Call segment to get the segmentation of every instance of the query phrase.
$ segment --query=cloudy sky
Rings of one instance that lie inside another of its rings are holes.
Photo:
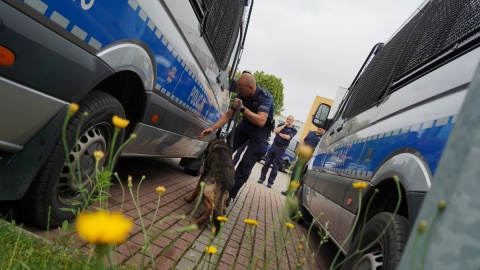
[[[284,86],[284,115],[292,114],[298,120],[305,122],[316,95],[334,99],[339,87],[348,87],[354,78],[374,44],[387,41],[392,35],[425,0],[262,0],[255,0],[244,50],[238,70],[263,71],[281,78]]]

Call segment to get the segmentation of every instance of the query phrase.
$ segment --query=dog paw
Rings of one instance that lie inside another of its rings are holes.
[[[188,197],[184,197],[184,200],[187,202],[192,202],[193,200],[193,199],[187,196]]]

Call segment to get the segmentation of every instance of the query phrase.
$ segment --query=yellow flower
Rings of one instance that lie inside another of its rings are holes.
[[[227,222],[228,220],[228,218],[227,217],[219,216],[217,218],[218,221],[223,222]]]
[[[162,186],[157,186],[156,188],[156,192],[159,194],[163,194],[166,190],[166,188]]]
[[[426,220],[421,220],[418,225],[418,232],[421,233],[425,232],[425,231],[427,228],[428,224]]]
[[[114,115],[112,119],[114,126],[121,129],[126,128],[130,121],[126,119],[124,119],[116,115]]]
[[[290,223],[291,222],[286,222],[285,225],[287,228],[292,229],[295,227],[294,224]]]
[[[298,250],[303,250],[303,245],[302,244],[298,244]]]
[[[441,212],[445,210],[446,206],[446,201],[444,200],[440,200],[438,204],[438,210]]]
[[[90,243],[97,244],[119,244],[125,242],[129,232],[133,227],[133,222],[129,219],[128,219],[120,213],[111,213],[102,210],[92,213],[84,212],[80,213],[77,219],[76,226],[76,230],[80,237]]]
[[[245,219],[244,222],[249,225],[256,226],[260,225],[259,224],[258,221],[251,219]]]
[[[359,190],[363,190],[369,185],[365,182],[355,182],[352,184],[354,188]]]
[[[127,178],[127,183],[128,187],[133,187],[132,178],[131,174],[130,176],[129,174]]]
[[[304,144],[302,144],[298,146],[298,152],[299,158],[305,159],[308,160],[312,156],[313,152],[313,148],[311,146]]]
[[[73,116],[79,109],[79,105],[76,103],[71,103],[68,109],[68,115]]]
[[[216,254],[217,252],[217,248],[214,246],[207,246],[206,248],[206,252],[210,254]]]
[[[94,151],[93,156],[94,154],[95,159],[98,160],[102,159],[104,157],[104,153],[101,151]]]
[[[297,190],[300,185],[301,184],[297,181],[293,180],[294,181],[290,181],[289,188],[290,190],[295,191]]]

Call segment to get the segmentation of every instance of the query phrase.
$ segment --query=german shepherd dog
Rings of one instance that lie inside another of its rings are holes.
[[[184,197],[184,201],[191,202],[199,195],[201,189],[200,184],[201,182],[205,182],[202,201],[206,208],[206,210],[196,221],[192,222],[198,225],[203,224],[211,215],[213,210],[213,222],[218,231],[220,227],[220,223],[217,219],[218,216],[223,216],[226,212],[226,202],[229,198],[229,191],[234,183],[234,166],[232,160],[232,155],[228,144],[221,138],[215,138],[209,143],[205,160],[204,170],[200,177],[197,185],[193,193],[189,196]]]

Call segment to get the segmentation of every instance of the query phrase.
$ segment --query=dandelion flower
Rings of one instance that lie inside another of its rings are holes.
[[[355,189],[362,190],[367,189],[365,188],[369,185],[365,182],[355,182],[352,184]]]
[[[442,212],[446,207],[446,202],[445,200],[441,200],[440,202],[439,200],[438,206],[438,210]]]
[[[301,184],[297,181],[294,180],[290,182],[289,187],[290,190],[296,191],[300,185]]]
[[[217,218],[218,221],[223,222],[227,222],[228,220],[228,218],[227,217],[219,216]]]
[[[216,254],[217,252],[217,248],[214,246],[207,246],[206,248],[206,252],[210,254]]]
[[[298,153],[299,157],[308,160],[312,156],[313,152],[313,148],[311,146],[304,144],[303,144],[298,147]]]
[[[245,219],[244,222],[249,225],[256,226],[260,225],[259,224],[258,221],[257,221],[253,219]]]
[[[127,178],[127,183],[128,187],[133,187],[132,178],[131,174],[130,176],[129,174]]]
[[[421,233],[425,232],[425,231],[427,228],[428,224],[426,220],[421,220],[418,225],[418,232]]]
[[[68,109],[68,115],[73,116],[79,109],[79,105],[76,103],[71,103]]]
[[[114,126],[121,129],[126,128],[130,121],[126,119],[124,119],[116,115],[114,115],[112,119],[112,124],[113,122]]]
[[[93,156],[94,154],[95,159],[98,160],[102,159],[104,157],[104,153],[101,151],[94,151]]]
[[[90,243],[97,244],[119,244],[125,242],[129,232],[133,227],[133,222],[120,213],[111,213],[102,210],[92,213],[84,212],[80,213],[77,219],[76,226],[76,230],[80,237]]]
[[[159,194],[161,194],[165,193],[166,189],[165,187],[161,186],[157,186],[156,188],[156,192]]]
[[[291,222],[286,222],[285,225],[287,228],[292,229],[295,227],[294,224],[290,223]]]

